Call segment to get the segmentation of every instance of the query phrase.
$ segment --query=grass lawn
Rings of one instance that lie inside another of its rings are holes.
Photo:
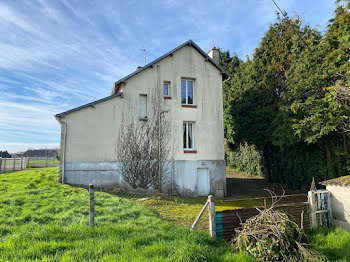
[[[311,243],[311,247],[327,256],[329,260],[334,261],[343,262],[350,261],[350,232],[346,231],[341,228],[335,228],[331,229],[316,229],[311,231],[308,235]]]
[[[95,230],[88,227],[88,193],[86,189],[72,187],[58,183],[58,168],[47,168],[46,169],[28,170],[0,175],[0,261],[86,261],[187,261],[252,261],[245,253],[232,253],[231,248],[228,244],[222,241],[212,239],[207,233],[196,231],[191,232],[188,228],[173,225],[162,219],[150,209],[133,201],[125,199],[103,192],[96,192],[95,196],[96,224]]]
[[[146,200],[137,203],[145,206],[149,208],[155,212],[162,218],[176,225],[184,226],[190,228],[198,215],[202,209],[207,200],[207,197],[191,198],[185,198],[176,196],[156,195],[158,196],[153,196]],[[215,210],[218,211],[241,208],[259,206],[263,206],[263,200],[243,200],[245,201],[225,202],[215,202]],[[208,218],[209,218],[207,209],[197,227],[198,230],[202,230],[207,231],[209,226]],[[119,195],[119,196],[127,198],[133,201],[136,201],[141,198],[145,198],[147,196],[131,195]]]

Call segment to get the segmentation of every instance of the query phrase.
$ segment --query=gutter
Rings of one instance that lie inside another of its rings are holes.
[[[65,157],[66,145],[67,127],[67,123],[62,120],[62,117],[56,117],[56,119],[60,124],[62,129],[61,130],[61,159],[62,163],[61,168],[61,172],[62,176],[61,183],[64,184],[65,172]]]

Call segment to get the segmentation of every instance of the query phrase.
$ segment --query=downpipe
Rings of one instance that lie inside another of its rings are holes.
[[[62,178],[61,183],[64,184],[65,172],[65,159],[66,143],[67,127],[67,123],[63,121],[61,117],[57,117],[57,120],[60,124],[62,128],[63,133],[62,135],[62,139],[61,146],[62,144],[61,152],[62,160],[61,158],[62,163],[61,166],[61,170]]]

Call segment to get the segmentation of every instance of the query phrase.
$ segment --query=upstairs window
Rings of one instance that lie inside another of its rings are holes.
[[[181,103],[187,105],[193,105],[194,103],[194,81],[192,80],[181,79]]]
[[[144,120],[147,119],[147,95],[140,95],[139,98],[139,104],[140,108],[139,115],[140,120]]]
[[[183,146],[185,150],[192,150],[194,149],[193,134],[193,125],[195,124],[186,122],[184,123],[183,124]]]
[[[170,95],[170,82],[164,82],[163,85],[163,94],[164,98],[168,98],[172,97]]]

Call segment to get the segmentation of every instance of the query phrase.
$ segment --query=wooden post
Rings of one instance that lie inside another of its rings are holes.
[[[30,159],[29,155],[26,159],[26,168],[29,168],[29,157]]]
[[[22,171],[23,167],[23,157],[21,157],[20,164],[20,168]]]
[[[300,224],[302,230],[303,228],[304,230],[304,211],[302,211],[301,214],[301,226]]]
[[[45,167],[49,166],[48,165],[48,162],[47,149],[45,152]]]
[[[91,228],[94,228],[94,188],[93,184],[90,184],[89,187],[89,196],[90,202],[89,200],[89,205],[90,225]]]
[[[7,160],[5,156],[4,161],[4,172],[6,172],[6,161],[7,163],[6,159]]]
[[[1,173],[2,163],[2,158],[0,158],[0,171]]]
[[[16,163],[15,162],[16,158],[14,156],[13,161],[13,170],[15,170],[15,165]]]
[[[317,227],[316,212],[316,204],[314,191],[310,191],[308,192],[308,196],[310,207],[310,227],[313,228]]]
[[[209,225],[210,235],[215,238],[216,238],[216,221],[215,208],[214,197],[211,195],[208,196],[209,208]]]
[[[207,201],[199,214],[193,224],[191,228],[191,230],[194,230],[198,224],[201,218],[207,207],[209,203],[208,201]]]

